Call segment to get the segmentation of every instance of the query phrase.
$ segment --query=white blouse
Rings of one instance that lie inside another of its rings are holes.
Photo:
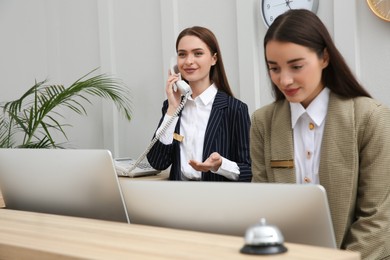
[[[299,103],[290,103],[291,113],[291,117],[294,139],[294,160],[296,172],[296,182],[300,184],[306,183],[319,184],[320,182],[318,174],[319,170],[321,146],[329,99],[330,91],[326,86],[321,92],[310,104],[306,109]]]

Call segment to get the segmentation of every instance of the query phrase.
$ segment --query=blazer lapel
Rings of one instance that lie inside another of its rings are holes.
[[[343,100],[331,92],[325,124],[324,134],[321,147],[319,174],[320,183],[326,190],[328,198],[335,231],[338,244],[340,245],[344,229],[347,225],[349,211],[354,199],[352,197],[354,193],[353,189],[356,189],[356,184],[352,182],[357,179],[353,175],[358,173],[358,159],[357,135],[355,127],[354,102],[353,99]]]
[[[227,98],[228,98],[226,94],[220,91],[218,91],[214,100],[212,108],[206,129],[205,136],[203,152],[203,160],[205,160],[211,152],[214,143],[213,141],[215,138],[216,133],[217,135],[217,131],[219,128],[220,122],[222,118],[223,113],[223,109],[227,107],[228,105]]]
[[[345,190],[344,185],[348,184],[349,187],[352,187],[352,183],[348,183],[352,180],[352,176],[356,171],[357,159],[355,155],[358,153],[358,149],[356,139],[357,134],[355,127],[353,99],[341,101],[335,94],[331,93],[325,125],[324,134],[321,146],[320,164],[319,175],[321,184],[328,190],[340,190],[334,187],[342,183],[343,187],[342,191]]]
[[[287,166],[294,163],[293,134],[291,124],[290,107],[288,101],[278,102],[276,106],[273,114],[271,130],[271,161],[270,163],[272,172],[276,182],[285,183],[296,183],[295,171],[294,167],[289,167]]]

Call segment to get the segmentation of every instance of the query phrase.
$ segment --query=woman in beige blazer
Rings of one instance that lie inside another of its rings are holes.
[[[253,182],[267,182],[309,184],[320,184],[326,189],[338,248],[361,252],[362,259],[381,259],[390,258],[390,111],[387,107],[371,98],[370,94],[358,83],[335,46],[325,26],[316,15],[309,11],[301,10],[291,10],[279,16],[270,27],[264,38],[264,51],[275,98],[275,102],[253,112],[250,140],[250,149],[252,164]]]

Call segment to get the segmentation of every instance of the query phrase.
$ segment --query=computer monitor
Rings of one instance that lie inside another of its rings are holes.
[[[128,216],[124,205],[117,175],[114,166],[111,153],[107,150],[49,149],[0,149],[0,189],[2,193],[6,208],[12,209],[48,213],[123,222],[128,222]]]
[[[195,182],[151,181],[136,181],[122,180],[120,181],[131,224],[132,223],[223,234],[240,236],[244,237],[246,230],[259,222],[261,218],[265,218],[268,224],[277,226],[281,231],[286,241],[291,242],[332,248],[336,248],[335,237],[325,190],[322,186],[315,185],[248,183]]]

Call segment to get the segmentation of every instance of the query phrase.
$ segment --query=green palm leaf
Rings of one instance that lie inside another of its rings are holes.
[[[129,90],[121,81],[108,75],[103,74],[87,78],[94,70],[79,79],[67,88],[61,85],[46,85],[47,81],[37,82],[20,97],[19,99],[5,103],[0,106],[3,112],[0,116],[0,147],[58,148],[63,146],[63,144],[57,144],[53,138],[52,131],[59,131],[67,139],[64,127],[69,126],[60,122],[57,118],[63,117],[57,110],[61,107],[68,109],[80,115],[86,115],[87,111],[83,104],[86,102],[92,105],[91,97],[100,97],[112,101],[127,120],[131,121],[131,103]],[[15,144],[14,139],[14,135],[23,135],[21,144]]]

